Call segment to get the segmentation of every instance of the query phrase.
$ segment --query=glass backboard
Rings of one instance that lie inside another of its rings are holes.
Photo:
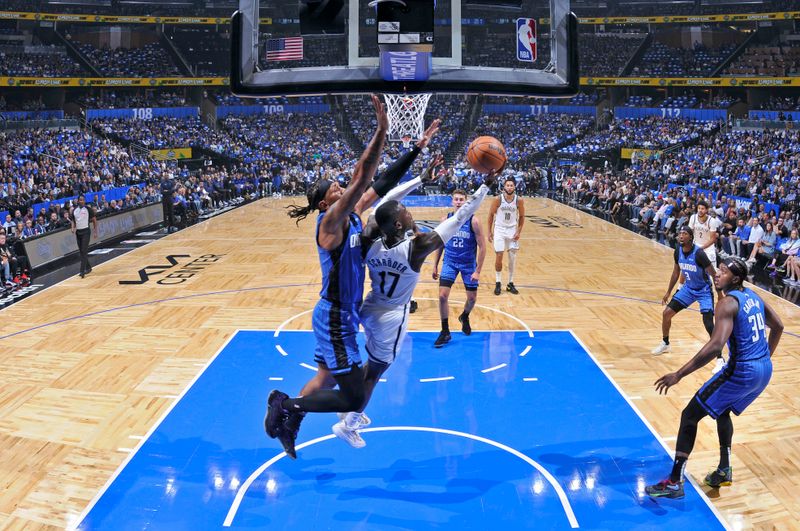
[[[231,90],[237,95],[248,96],[383,93],[443,93],[548,96],[571,96],[578,92],[577,20],[569,8],[569,0],[435,0],[433,7],[433,47],[430,53],[416,52],[414,47],[393,46],[397,41],[413,42],[421,37],[409,34],[392,35],[393,24],[380,24],[377,6],[368,0],[325,0],[329,12],[309,22],[307,4],[318,5],[320,1],[240,0],[239,9],[233,17]],[[400,4],[399,0],[380,0]]]

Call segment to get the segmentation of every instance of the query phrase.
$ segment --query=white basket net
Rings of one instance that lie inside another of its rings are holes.
[[[389,123],[389,141],[402,141],[405,145],[422,137],[424,130],[424,116],[431,93],[402,95],[384,94],[387,110],[387,115]]]

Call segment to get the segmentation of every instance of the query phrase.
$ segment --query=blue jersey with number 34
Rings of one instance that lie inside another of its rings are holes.
[[[736,361],[750,361],[762,358],[769,353],[769,347],[766,335],[764,303],[761,298],[748,288],[740,290],[734,290],[726,294],[735,298],[739,303],[739,308],[735,319],[732,333],[729,340],[729,346],[732,358]]]

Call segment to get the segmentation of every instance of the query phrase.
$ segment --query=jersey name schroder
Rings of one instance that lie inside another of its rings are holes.
[[[420,273],[413,270],[409,261],[413,240],[408,238],[388,248],[383,239],[376,240],[370,247],[366,254],[365,262],[368,267],[369,276],[371,281],[371,290],[367,297],[369,301],[383,305],[402,307],[410,302],[414,289],[419,279]]]

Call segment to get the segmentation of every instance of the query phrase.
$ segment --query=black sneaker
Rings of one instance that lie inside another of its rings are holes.
[[[286,453],[290,458],[295,459],[297,456],[295,448],[295,443],[299,430],[300,422],[302,422],[303,417],[296,413],[290,413],[285,421],[281,425],[278,430],[277,437],[281,443]]]
[[[717,468],[706,476],[704,482],[707,485],[713,488],[718,488],[721,486],[732,486],[732,467],[728,467],[724,469]]]
[[[410,303],[409,313],[413,313],[412,314],[416,312],[418,308],[418,304],[415,300],[411,300]]]
[[[496,282],[494,292],[495,295],[500,295],[501,293],[501,284],[500,282]]]
[[[267,402],[268,408],[264,420],[265,431],[270,438],[276,438],[278,435],[283,423],[288,416],[288,412],[282,408],[282,402],[290,397],[287,395],[277,390],[273,390],[270,394]]]
[[[506,290],[507,291],[511,292],[513,294],[519,294],[519,293],[515,286],[513,282],[509,282],[507,285]]]
[[[434,348],[440,348],[451,340],[451,336],[450,331],[442,330],[437,338],[434,343]]]
[[[463,313],[457,318],[462,325],[462,331],[465,335],[469,336],[472,331],[471,326],[469,320],[469,315]]]
[[[684,498],[684,494],[683,483],[679,481],[674,483],[670,480],[666,479],[654,485],[646,486],[645,491],[650,497],[663,497],[673,499],[680,499]]]

